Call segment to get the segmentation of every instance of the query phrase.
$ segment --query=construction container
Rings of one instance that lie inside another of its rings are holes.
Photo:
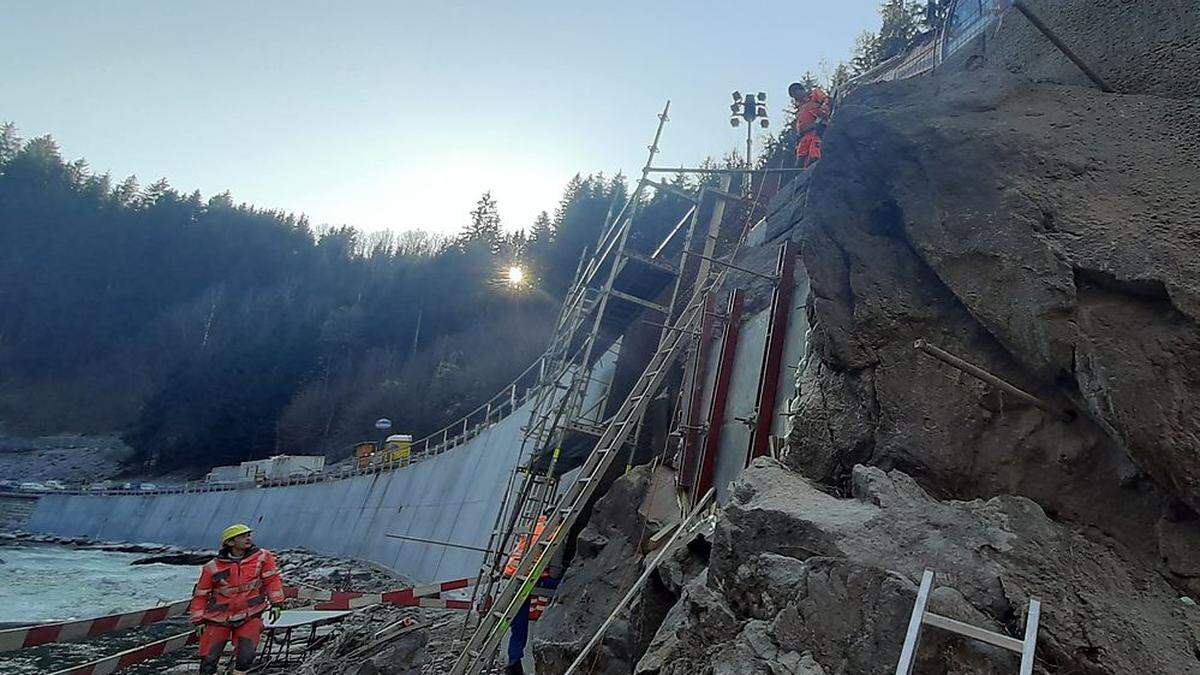
[[[372,441],[365,441],[356,444],[354,450],[357,466],[360,468],[366,468],[371,464],[377,449],[376,443]]]
[[[393,434],[385,439],[384,450],[384,460],[385,462],[398,464],[402,466],[407,465],[410,461],[411,456],[412,436],[405,434]]]

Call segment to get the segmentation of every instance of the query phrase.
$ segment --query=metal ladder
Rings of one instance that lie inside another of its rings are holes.
[[[915,664],[915,656],[923,625],[928,625],[1018,653],[1021,657],[1019,675],[1032,675],[1040,614],[1040,599],[1030,598],[1027,614],[1024,637],[1020,640],[971,625],[928,611],[926,607],[933,585],[934,573],[927,568],[924,572],[908,627],[900,658],[895,671],[895,675],[911,675]]]
[[[572,526],[636,425],[654,393],[663,382],[669,369],[682,352],[689,330],[701,314],[702,302],[695,298],[683,311],[673,326],[665,329],[666,335],[642,374],[592,450],[575,480],[549,514],[542,538],[521,559],[515,575],[505,585],[492,607],[482,619],[451,669],[452,675],[478,674],[488,665],[497,646],[548,564],[564,541]],[[698,284],[708,287],[717,285],[724,275],[720,274],[710,280],[698,280]]]

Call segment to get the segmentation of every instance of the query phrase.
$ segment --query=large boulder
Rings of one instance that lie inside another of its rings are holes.
[[[992,630],[1020,635],[1029,598],[1038,596],[1043,604],[1038,649],[1041,672],[1120,673],[1139,672],[1200,673],[1200,609],[1180,601],[1155,571],[1138,564],[1123,546],[1100,535],[1087,536],[1051,521],[1034,502],[1014,496],[964,502],[939,502],[903,473],[858,466],[852,474],[852,499],[838,498],[770,459],[759,458],[736,483],[716,533],[709,571],[689,584],[639,664],[637,672],[893,673],[920,576],[926,568],[938,574],[931,610]],[[918,672],[975,674],[1013,672],[1011,654],[930,629],[923,634]]]
[[[532,629],[531,644],[538,673],[563,673],[641,575],[650,537],[672,520],[678,521],[678,509],[675,503],[673,474],[661,469],[654,471],[642,465],[620,477],[596,503],[586,525],[576,537],[573,555],[552,603]],[[589,673],[630,673],[670,607],[676,602],[684,584],[703,569],[708,549],[696,543],[673,551],[626,608],[619,613],[589,657],[586,668]]]
[[[1170,498],[1200,507],[1200,219],[1195,185],[1200,183],[1200,99],[1105,94],[1088,87],[1036,84],[996,69],[947,70],[930,77],[860,88],[843,101],[826,136],[825,155],[814,171],[804,221],[796,231],[810,278],[810,356],[802,366],[789,464],[819,480],[844,486],[856,462],[903,469],[943,496],[968,497],[1013,493],[1033,498],[1058,517],[1088,523],[1131,541],[1153,527]],[[1041,411],[913,350],[922,337],[1038,395],[1057,408],[1074,410],[1075,419]]]

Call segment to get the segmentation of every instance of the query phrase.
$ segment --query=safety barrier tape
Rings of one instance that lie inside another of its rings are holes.
[[[195,631],[184,633],[160,640],[132,649],[77,666],[57,671],[50,675],[107,675],[122,669],[182,648],[196,641],[196,635]]]
[[[0,652],[17,650],[45,644],[77,641],[113,631],[152,624],[185,613],[189,604],[189,600],[180,600],[166,605],[124,613],[72,621],[67,621],[0,630]]]
[[[305,588],[285,588],[285,597],[316,601],[315,610],[344,610],[355,609],[377,604],[389,604],[405,606],[432,607],[452,609],[470,609],[470,602],[445,599],[438,597],[440,593],[469,587],[473,582],[469,579],[458,579],[452,581],[376,593],[319,591]]]

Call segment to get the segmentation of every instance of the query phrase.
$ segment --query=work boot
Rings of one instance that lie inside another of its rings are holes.
[[[517,662],[508,665],[505,670],[505,675],[524,675],[523,666],[521,661],[515,661]]]

